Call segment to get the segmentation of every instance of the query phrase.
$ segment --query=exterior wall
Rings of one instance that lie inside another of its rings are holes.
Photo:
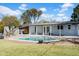
[[[37,34],[42,35],[43,33],[43,26],[36,26]]]
[[[52,30],[51,34],[54,35],[59,35],[59,30],[57,29],[57,25],[50,25],[52,26]]]
[[[30,26],[29,29],[29,33],[32,34],[37,34],[42,35],[43,33],[43,26],[34,26]],[[35,31],[35,27],[36,27],[36,33]]]
[[[29,34],[36,34],[35,31],[35,26],[29,26]]]
[[[66,35],[66,36],[75,36],[79,34],[79,25],[73,25],[71,24],[70,28],[71,27],[71,29],[68,29],[68,25],[63,25],[63,29],[61,30],[61,35]],[[44,26],[45,27],[45,33],[44,33],[44,31],[43,31],[44,29],[43,26],[36,26],[36,32],[35,32],[35,26],[31,26],[29,27],[30,31],[29,30],[30,34],[37,34],[37,35],[43,35],[43,32],[44,34],[50,34],[46,32],[48,30],[46,28],[47,26]],[[58,25],[51,25],[51,27],[49,25],[50,29],[49,29],[51,33],[51,35],[60,35],[60,30],[57,28]],[[51,29],[51,30],[50,29]]]
[[[69,36],[78,35],[78,34],[77,31],[78,33],[77,29],[77,25],[71,25],[71,29],[68,29],[68,25],[63,25],[63,29],[61,31],[61,35],[68,35]],[[58,30],[57,25],[52,25],[52,34],[55,35],[60,35],[60,30]]]
[[[68,25],[63,25],[62,35],[69,35],[67,36],[71,35],[72,36],[77,35],[77,25],[71,25],[71,29],[68,29]]]
[[[79,36],[79,23],[77,26],[77,33]]]

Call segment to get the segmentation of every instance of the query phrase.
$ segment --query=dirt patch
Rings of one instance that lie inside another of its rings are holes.
[[[9,41],[20,44],[36,44],[36,43],[24,41],[14,40],[9,40]]]
[[[59,41],[61,42],[56,42],[55,45],[74,45],[74,43],[66,41]]]

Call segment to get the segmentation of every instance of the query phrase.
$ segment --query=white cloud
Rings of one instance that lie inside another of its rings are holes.
[[[21,11],[19,10],[13,10],[9,8],[4,6],[0,6],[0,14],[5,15],[12,15],[16,16],[21,15]]]
[[[59,11],[58,7],[57,9],[54,9],[54,11]]]
[[[28,5],[24,4],[21,4],[22,7],[26,7]]]
[[[62,13],[58,13],[60,14],[57,14],[57,16],[64,16],[66,14]]]
[[[18,15],[22,13],[20,10],[15,10],[15,13],[16,11]]]
[[[74,6],[74,5],[70,3],[66,3],[62,5],[62,8],[66,8]]]
[[[39,10],[43,11],[44,12],[48,10],[45,8],[40,8]]]
[[[61,21],[59,22],[65,21],[69,21],[70,19],[70,17],[66,15],[66,11],[68,11],[68,9],[73,7],[75,5],[70,3],[66,3],[60,6],[62,7],[54,9],[52,10],[56,12],[56,11],[59,12],[55,15],[51,14],[43,14],[41,15],[41,19],[48,20],[49,21],[50,20]],[[45,9],[46,9],[46,8],[45,7]]]
[[[66,16],[58,16],[60,17],[56,17],[57,21],[61,21],[59,22],[65,21],[69,21],[70,19],[70,17]]]
[[[20,4],[22,5],[18,8],[21,10],[26,10],[27,8],[27,4]]]
[[[70,17],[66,16],[61,17],[65,20],[70,20]]]
[[[57,21],[66,21],[70,20],[70,16],[69,18],[66,14],[66,11],[69,11],[67,10],[75,5],[70,3],[67,3],[63,4],[60,8],[60,10],[57,14],[55,18]]]
[[[66,3],[62,5],[60,11],[58,12],[63,13],[68,10],[69,7],[73,7],[75,5],[71,3]]]
[[[43,13],[40,17],[39,21],[40,20],[44,20],[51,21],[53,19],[54,15],[52,14],[47,14]]]
[[[41,19],[51,20],[60,21],[60,22],[65,21],[69,21],[70,19],[70,17],[66,15],[66,11],[69,11],[67,10],[75,5],[73,4],[63,4],[60,8],[54,9],[54,11],[58,11],[59,12],[55,15],[49,14],[44,14],[40,15],[43,17]]]
[[[42,14],[41,17],[46,18],[51,18],[55,15],[51,14]]]
[[[67,8],[63,8],[58,12],[63,13],[69,9]]]
[[[59,14],[55,15],[51,14],[43,14],[40,16],[40,20],[44,20],[51,21],[60,21],[58,22],[66,21],[70,20],[70,17],[69,17],[64,14]]]

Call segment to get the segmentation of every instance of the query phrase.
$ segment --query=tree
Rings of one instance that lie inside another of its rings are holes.
[[[36,18],[38,14],[38,11],[36,9],[32,9],[30,10],[31,14],[31,15],[35,23]]]
[[[22,14],[21,19],[23,20],[23,24],[30,23],[31,23],[31,21],[29,17],[27,16],[30,16],[26,13],[28,13],[28,10],[26,11]]]
[[[17,28],[20,24],[16,17],[14,16],[4,16],[2,20],[2,22],[4,26],[8,26],[9,28],[9,33],[6,29],[6,36],[14,35],[15,32]]]
[[[2,22],[0,20],[0,33],[2,33],[4,29],[4,26]]]
[[[37,15],[38,17],[37,16],[37,20],[38,22],[40,15],[41,17],[42,11],[39,10]]]
[[[32,8],[32,9],[27,10],[23,13],[21,18],[23,19],[23,22],[28,23],[35,22],[33,23],[37,22],[37,21],[42,13],[42,11]]]
[[[71,16],[72,20],[71,18],[71,21],[75,21],[75,22],[79,21],[79,3],[73,10],[73,12]]]
[[[18,27],[20,25],[19,22],[15,16],[4,16],[2,20],[2,21],[4,25],[5,26],[9,26],[9,27],[13,26]]]

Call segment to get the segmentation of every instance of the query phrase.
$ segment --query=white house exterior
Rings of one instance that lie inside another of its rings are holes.
[[[44,23],[30,24],[29,27],[29,34],[32,35],[45,35],[58,36],[60,35],[65,36],[78,36],[79,34],[79,22],[60,22],[62,23],[58,22],[54,22],[56,23]]]

